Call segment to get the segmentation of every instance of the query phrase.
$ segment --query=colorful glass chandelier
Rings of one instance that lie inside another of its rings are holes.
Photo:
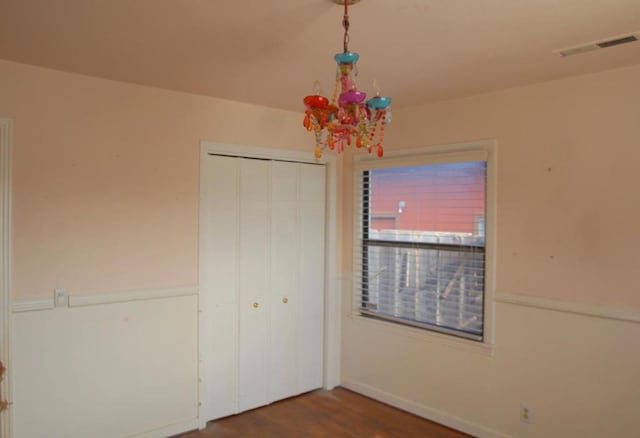
[[[391,98],[381,96],[378,89],[375,96],[365,101],[366,93],[358,90],[356,85],[358,53],[350,52],[348,48],[350,25],[348,11],[348,3],[354,0],[344,0],[344,15],[342,23],[344,30],[343,52],[333,56],[337,64],[335,85],[331,101],[327,98],[321,95],[320,86],[317,80],[314,85],[314,94],[307,96],[303,99],[306,109],[303,124],[307,130],[314,133],[316,142],[314,155],[317,159],[321,158],[324,149],[328,148],[340,153],[348,146],[353,145],[357,148],[364,148],[370,153],[374,150],[379,158],[383,156],[383,142],[385,126],[391,122]]]

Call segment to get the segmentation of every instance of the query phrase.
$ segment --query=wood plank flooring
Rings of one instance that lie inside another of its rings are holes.
[[[206,429],[182,434],[179,438],[236,437],[284,438],[291,437],[333,437],[410,438],[457,438],[470,436],[405,412],[342,388],[329,391],[319,390],[240,414],[211,422]]]

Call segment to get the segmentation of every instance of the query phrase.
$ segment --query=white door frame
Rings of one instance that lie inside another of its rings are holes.
[[[12,120],[0,117],[0,358],[7,369],[3,380],[0,386],[1,395],[4,400],[12,401],[11,335],[11,263],[12,259],[11,244],[11,220],[12,216],[11,203],[11,173],[12,167],[11,163],[12,149]],[[10,408],[0,414],[0,438],[9,438],[13,437],[12,424],[12,409]]]
[[[202,141],[200,157],[200,178],[201,184],[205,160],[209,153],[232,156],[286,160],[313,163],[322,163],[327,167],[326,183],[326,214],[325,259],[325,296],[324,339],[324,368],[323,389],[332,389],[340,384],[341,313],[342,285],[341,281],[338,277],[341,249],[338,245],[337,232],[337,165],[335,156],[330,156],[317,160],[313,158],[313,153],[251,146],[224,144]],[[199,349],[203,352],[203,346],[210,342],[210,335],[200,330],[199,335]],[[206,427],[205,419],[200,418],[200,428]],[[199,243],[202,248],[202,235],[199,235]],[[199,256],[199,269],[203,269],[200,265],[203,261]]]

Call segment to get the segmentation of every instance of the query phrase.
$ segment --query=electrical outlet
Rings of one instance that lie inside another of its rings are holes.
[[[67,289],[58,288],[54,289],[54,306],[57,307],[68,307],[68,296],[66,290]]]
[[[533,422],[533,410],[525,403],[521,403],[520,410],[520,420],[525,423],[530,424]]]

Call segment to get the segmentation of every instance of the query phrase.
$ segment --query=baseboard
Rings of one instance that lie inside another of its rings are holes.
[[[198,418],[194,418],[182,421],[181,421],[152,430],[128,436],[127,438],[165,438],[193,430],[198,429]]]
[[[574,302],[569,302],[546,298],[537,297],[526,295],[507,293],[502,292],[495,295],[495,302],[542,309],[604,319],[609,319],[627,322],[640,323],[640,311],[632,309],[609,307],[592,305]]]
[[[374,387],[347,379],[342,382],[343,387],[350,390],[419,416],[446,426],[463,432],[479,438],[510,438],[510,436],[502,433],[468,421],[451,414],[399,397]]]

